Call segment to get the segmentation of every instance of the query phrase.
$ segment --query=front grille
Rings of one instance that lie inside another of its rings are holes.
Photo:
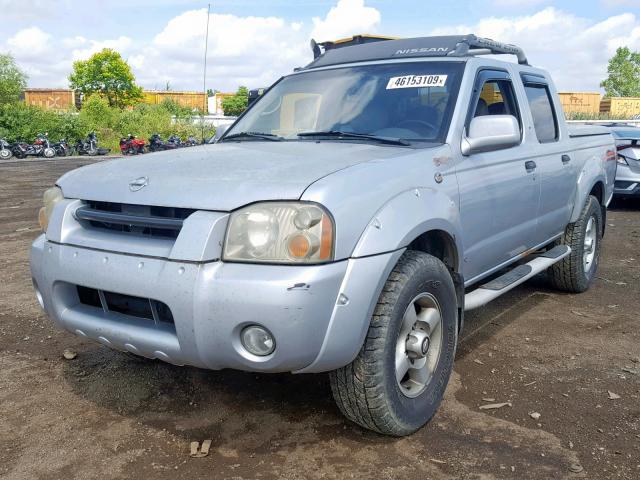
[[[111,292],[99,290],[82,286],[77,286],[78,297],[81,304],[100,309],[107,312],[113,312],[138,318],[148,319],[157,325],[166,324],[174,324],[172,312],[166,304],[156,300]]]
[[[83,206],[75,210],[75,217],[88,228],[102,229],[126,234],[176,239],[185,221],[195,210],[191,209],[138,205],[108,202],[86,201]]]

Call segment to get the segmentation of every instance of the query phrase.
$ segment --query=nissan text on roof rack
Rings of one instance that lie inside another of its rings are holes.
[[[63,329],[115,349],[180,365],[261,372],[328,373],[335,401],[345,416],[365,428],[395,436],[408,435],[427,423],[438,409],[450,376],[466,310],[478,308],[542,271],[559,290],[576,293],[586,291],[596,276],[607,206],[611,198],[616,168],[615,142],[606,127],[567,127],[550,74],[529,64],[521,48],[469,35],[391,40],[383,39],[334,43],[329,49],[313,42],[314,61],[272,84],[213,144],[94,164],[64,174],[45,194],[39,221],[45,233],[32,243],[31,266],[36,295],[48,315]],[[515,54],[518,63],[490,59],[487,55]]]

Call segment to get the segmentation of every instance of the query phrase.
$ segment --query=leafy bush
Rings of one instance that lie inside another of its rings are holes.
[[[222,108],[226,116],[238,116],[244,112],[248,105],[248,96],[249,92],[247,88],[248,87],[240,86],[237,91],[235,95],[227,97],[222,100]]]
[[[183,108],[173,102],[165,102],[160,105],[139,104],[132,108],[124,110],[109,106],[108,101],[102,97],[95,95],[86,99],[80,112],[56,112],[20,103],[4,105],[0,105],[0,138],[6,138],[9,142],[18,141],[32,142],[39,133],[47,133],[53,142],[63,138],[73,143],[80,138],[84,138],[91,131],[96,132],[100,146],[110,148],[115,152],[119,151],[119,139],[133,133],[146,141],[155,132],[166,138],[174,133],[184,139],[191,135],[201,140],[203,132],[197,116],[193,116],[191,111]],[[215,127],[205,125],[204,134],[205,138],[209,138],[215,134]]]
[[[50,111],[34,106],[28,106],[21,103],[0,105],[0,136],[5,137],[9,142],[18,141],[32,142],[38,134],[47,133],[51,139],[57,140],[63,138],[68,140],[74,139],[83,133],[87,128],[82,119],[74,113],[61,113]]]

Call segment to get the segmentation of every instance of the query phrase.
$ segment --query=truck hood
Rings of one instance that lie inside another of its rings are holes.
[[[61,187],[66,198],[135,204],[225,211],[229,211],[253,202],[265,200],[298,200],[307,187],[315,181],[332,173],[365,162],[403,156],[416,152],[411,148],[355,143],[323,141],[279,142],[249,142],[224,143],[194,147],[96,163],[69,172],[58,180],[57,185]],[[129,183],[146,176],[146,185],[134,192]]]

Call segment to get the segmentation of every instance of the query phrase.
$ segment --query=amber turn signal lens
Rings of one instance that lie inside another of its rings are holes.
[[[331,221],[325,213],[322,218],[322,228],[319,257],[322,260],[329,260],[332,254],[333,230],[333,226]]]
[[[289,254],[294,258],[305,258],[310,252],[310,243],[307,237],[303,235],[299,234],[295,235],[289,239],[288,246]]]

